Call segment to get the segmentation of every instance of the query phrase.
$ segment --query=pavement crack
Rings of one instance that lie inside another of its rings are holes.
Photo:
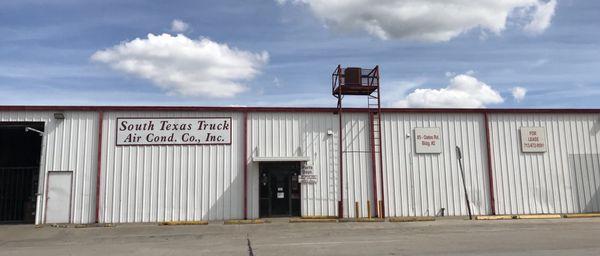
[[[247,238],[248,254],[250,256],[254,256],[253,249],[251,245],[251,242],[248,234],[246,234]]]

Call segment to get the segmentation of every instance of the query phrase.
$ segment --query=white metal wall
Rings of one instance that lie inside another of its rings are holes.
[[[258,218],[258,164],[251,161],[253,157],[307,157],[319,178],[318,184],[302,184],[302,216],[336,216],[339,193],[338,116],[328,112],[254,112],[248,114],[248,159],[243,157],[243,114],[239,112],[110,111],[104,114],[102,148],[100,222],[142,222],[233,219],[243,218],[243,163],[249,163],[248,197],[249,217]],[[497,213],[504,214],[600,212],[600,207],[600,114],[489,114],[494,188]],[[474,214],[490,214],[484,122],[482,113],[395,113],[385,112],[382,121],[386,216],[427,216],[438,214],[441,208],[446,208],[446,215],[467,215],[454,146],[459,145],[463,151],[467,186]],[[94,222],[98,116],[96,112],[66,111],[64,120],[54,120],[53,111],[0,111],[0,122],[45,122],[40,178],[40,192],[44,192],[46,172],[53,170],[70,170],[74,171],[73,202],[70,210],[73,224]],[[232,117],[232,145],[179,146],[115,146],[116,117]],[[354,203],[359,202],[360,217],[367,216],[366,201],[373,201],[368,115],[364,113],[344,113],[344,217],[355,217]],[[441,127],[443,154],[414,154],[414,129],[418,127]],[[521,153],[519,127],[546,127],[548,151],[544,153]],[[40,195],[36,223],[43,223],[45,203]]]
[[[249,138],[248,149],[250,157],[306,157],[310,159],[307,164],[312,165],[319,178],[317,184],[301,184],[301,212],[302,216],[337,216],[337,202],[339,198],[339,131],[338,116],[331,113],[294,113],[250,113],[248,131]],[[368,132],[368,114],[345,113],[343,117],[345,126],[344,183],[344,217],[355,217],[355,202],[359,202],[361,217],[367,216],[366,201],[372,199],[372,189],[370,179],[370,155],[365,151],[369,149]],[[251,162],[249,170],[249,202],[250,217],[257,218],[259,214],[258,205],[258,172],[259,164]],[[328,135],[328,131],[332,131],[334,135]]]
[[[248,153],[251,161],[253,157],[310,157],[308,164],[312,165],[319,180],[317,184],[301,184],[301,215],[306,216],[336,216],[336,211],[338,187],[337,174],[338,170],[333,157],[337,157],[337,136],[326,135],[328,130],[332,130],[337,134],[337,124],[332,114],[322,113],[264,113],[260,112],[248,114]],[[258,219],[259,213],[258,191],[259,163],[249,162],[249,216]]]
[[[243,218],[243,117],[241,113],[233,112],[168,112],[147,111],[143,112],[105,112],[103,126],[100,221],[109,223],[134,222],[182,221],[236,219]],[[116,146],[116,120],[120,117],[232,117],[232,145],[186,145],[154,146]]]
[[[488,187],[485,135],[485,128],[482,114],[454,113],[384,113],[382,117],[383,139],[383,152],[386,212],[386,216],[433,216],[440,213],[440,208],[445,208],[445,214],[453,216],[468,214],[460,174],[459,164],[456,157],[455,146],[460,146],[463,152],[463,160],[467,190],[470,198],[473,214],[490,214],[490,204]],[[442,132],[443,152],[439,154],[415,154],[414,149],[414,129],[419,127],[440,127]]]
[[[600,116],[596,114],[493,114],[489,116],[490,125],[492,161],[493,165],[497,212],[499,214],[573,213],[600,211],[600,160],[599,155],[600,137],[598,133],[600,129]],[[544,127],[546,132],[548,151],[544,153],[522,153],[521,148],[519,131],[521,127]]]
[[[89,223],[94,221],[95,213],[95,188],[98,123],[98,114],[94,112],[86,112],[74,111],[64,112],[65,120],[55,120],[52,113],[60,111],[0,111],[0,122],[45,122],[43,142],[40,178],[39,183],[39,192],[36,216],[36,224],[42,224],[45,213],[45,195],[45,182],[48,171],[74,171],[71,211],[71,223]]]
[[[371,202],[371,214],[374,214],[376,204],[373,200],[373,190],[371,158],[370,125],[369,115],[366,113],[343,113],[344,129],[343,140],[344,144],[343,148],[344,154],[343,158],[344,162],[343,166],[344,172],[343,181],[344,179],[344,216],[352,218],[356,216],[356,203],[358,203],[359,217],[368,217],[367,202]]]

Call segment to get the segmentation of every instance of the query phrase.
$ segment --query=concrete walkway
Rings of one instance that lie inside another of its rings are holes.
[[[249,225],[226,225],[214,223],[204,226],[160,226],[148,224],[141,225],[119,225],[109,228],[54,228],[50,227],[36,228],[31,225],[0,225],[0,255],[207,255],[249,255],[249,249],[255,255],[476,255],[600,255],[600,218],[584,219],[473,221],[450,219],[428,222],[400,223],[288,223],[284,220],[276,220],[272,223]]]

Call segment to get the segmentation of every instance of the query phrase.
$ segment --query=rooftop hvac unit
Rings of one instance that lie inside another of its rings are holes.
[[[345,80],[345,82],[343,86],[360,86],[362,83],[362,70],[361,68],[353,67],[349,67],[344,70]]]

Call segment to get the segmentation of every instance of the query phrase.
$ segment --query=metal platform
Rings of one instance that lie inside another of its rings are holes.
[[[350,95],[370,95],[378,89],[378,86],[373,86],[353,85],[345,85],[343,86],[339,86],[335,88],[334,88],[333,92],[334,96],[335,94]]]

